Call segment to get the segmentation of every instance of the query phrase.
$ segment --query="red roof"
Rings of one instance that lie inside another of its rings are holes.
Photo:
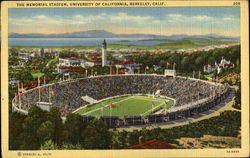
[[[88,56],[100,56],[100,54],[98,53],[94,53],[96,54],[91,54]]]
[[[31,83],[38,83],[38,81],[31,81]]]
[[[71,60],[82,60],[82,58],[66,58],[64,59]]]
[[[127,57],[127,59],[134,59],[134,57]]]
[[[100,60],[86,60],[86,62],[98,62],[98,63],[102,61]]]
[[[114,63],[115,65],[119,65],[132,64],[136,64],[134,62],[128,61],[122,61],[120,62]]]
[[[70,67],[63,66],[59,66],[59,69],[70,69]]]
[[[234,65],[232,64],[225,64],[224,66],[230,67]]]
[[[129,69],[127,68],[125,68],[120,70],[123,72],[129,72]]]
[[[33,85],[31,86],[26,88],[25,90],[28,90],[36,87],[38,87]]]
[[[126,73],[124,72],[118,72],[118,74],[124,74]],[[116,72],[112,72],[111,74],[117,74]]]
[[[156,139],[152,139],[152,140],[147,141],[143,143],[131,146],[130,146],[124,149],[176,149],[177,147],[173,145],[160,141]]]
[[[76,69],[72,69],[67,72],[75,72],[79,70]]]
[[[103,60],[99,57],[94,57],[96,58],[92,58],[92,60],[99,61]]]
[[[212,64],[207,64],[214,67],[216,65]]]

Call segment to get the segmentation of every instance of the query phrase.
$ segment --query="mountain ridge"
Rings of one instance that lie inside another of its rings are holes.
[[[159,39],[163,39],[178,40],[186,38],[203,38],[211,40],[222,40],[239,41],[239,38],[237,37],[232,37],[222,36],[214,34],[202,35],[189,35],[183,34],[169,35],[165,35],[145,34],[117,34],[103,30],[90,30],[86,31],[83,31],[67,33],[57,34],[51,34],[31,33],[26,34],[14,33],[9,33],[9,38],[140,38]]]

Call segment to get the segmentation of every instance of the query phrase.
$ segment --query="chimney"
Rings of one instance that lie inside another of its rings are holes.
[[[139,144],[145,143],[145,140],[143,136],[140,136],[139,139]]]

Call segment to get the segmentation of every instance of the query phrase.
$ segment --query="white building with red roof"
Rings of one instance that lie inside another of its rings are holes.
[[[82,62],[83,63],[86,61],[84,59],[80,58],[59,58],[59,65],[62,66],[80,66]]]
[[[215,64],[210,64],[204,65],[204,72],[209,73],[213,71],[217,70],[217,73],[220,73],[222,69],[229,69],[234,67],[234,64],[230,62],[232,61],[227,61],[223,56],[219,64],[218,65],[216,61]]]
[[[138,67],[141,65],[131,61],[122,61],[120,62],[114,63],[110,63],[110,65],[114,65],[118,68],[123,68],[134,67]]]
[[[204,72],[209,73],[215,71],[217,68],[218,67],[214,64],[206,64],[208,65],[204,65]]]
[[[58,66],[57,68],[57,72],[61,74],[68,72],[71,68],[66,66]]]
[[[86,67],[92,67],[98,65],[102,65],[102,60],[96,59],[98,60],[86,60],[85,62],[81,63],[81,66],[85,68]]]

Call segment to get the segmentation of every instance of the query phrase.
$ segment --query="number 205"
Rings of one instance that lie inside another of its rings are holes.
[[[240,5],[240,2],[233,2],[233,5]]]

